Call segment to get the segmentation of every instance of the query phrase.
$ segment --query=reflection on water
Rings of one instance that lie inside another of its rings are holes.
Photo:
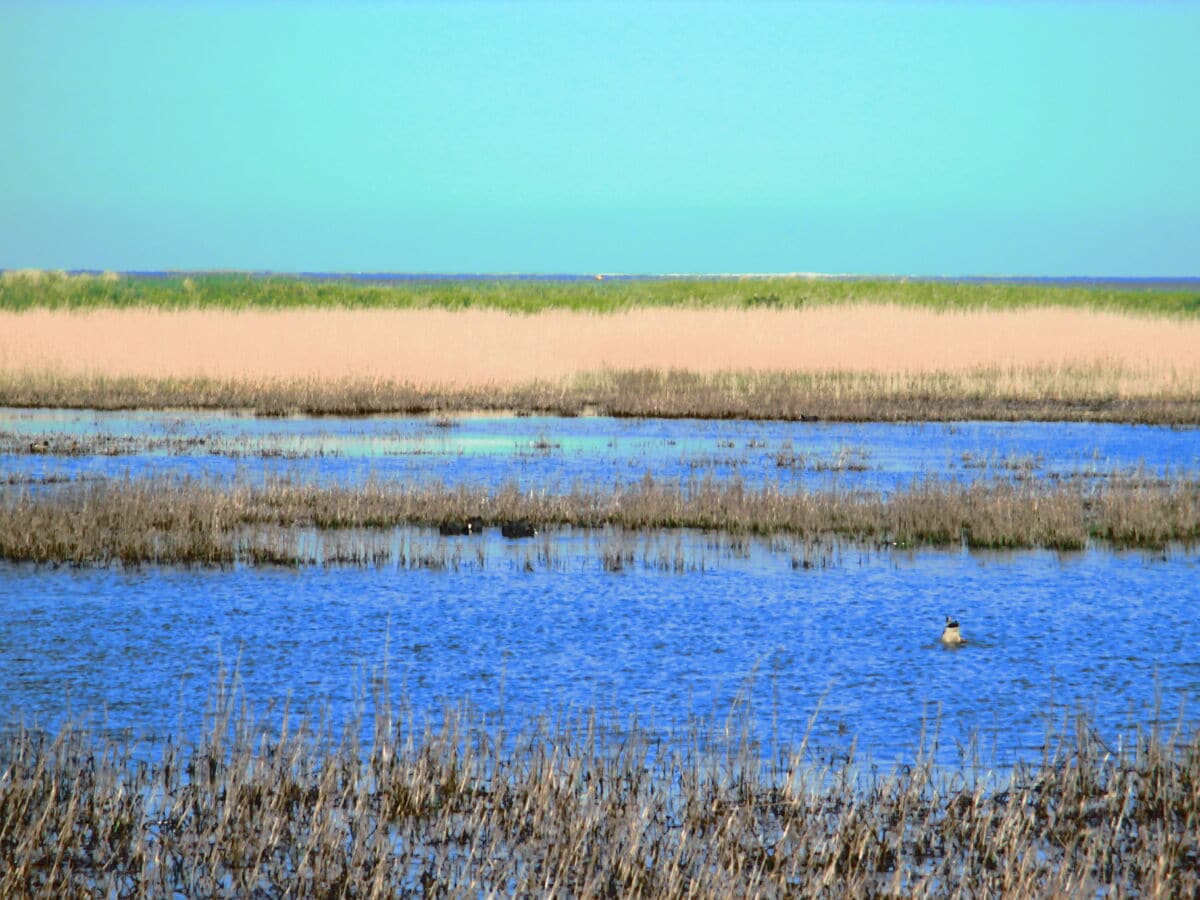
[[[977,730],[986,762],[1038,756],[1046,728],[1078,708],[1089,710],[1109,740],[1129,725],[1148,724],[1158,703],[1169,725],[1200,691],[1199,561],[1193,551],[1162,558],[1137,553],[869,553],[843,549],[837,566],[805,571],[758,542],[741,555],[718,555],[705,570],[675,575],[636,565],[614,575],[579,547],[581,533],[565,531],[558,554],[569,564],[526,571],[528,545],[492,537],[487,567],[457,571],[352,568],[122,571],[0,565],[0,722],[24,721],[52,728],[70,713],[152,736],[195,725],[214,684],[219,659],[238,666],[249,698],[262,716],[277,717],[284,701],[307,710],[326,702],[339,720],[350,716],[386,663],[392,692],[421,714],[468,697],[486,712],[502,709],[509,723],[568,707],[591,706],[633,713],[660,726],[682,722],[690,713],[722,715],[749,685],[762,734],[798,739],[815,713],[812,741],[822,755],[844,753],[851,739],[880,763],[908,757],[924,723],[939,723],[938,759],[956,763],[970,734]],[[947,613],[959,619],[969,646],[952,651],[937,641]]]

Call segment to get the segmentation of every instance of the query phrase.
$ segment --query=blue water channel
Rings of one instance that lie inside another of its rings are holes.
[[[758,543],[738,556],[709,549],[704,566],[678,575],[638,561],[619,572],[604,571],[578,532],[563,532],[558,564],[528,566],[529,548],[494,537],[453,539],[488,543],[485,565],[435,571],[392,568],[74,569],[0,563],[0,721],[52,728],[84,713],[93,725],[153,737],[196,728],[217,683],[219,666],[237,667],[252,708],[269,721],[289,701],[294,710],[326,708],[343,722],[386,671],[395,703],[427,715],[467,699],[489,715],[503,712],[510,726],[569,708],[596,707],[668,728],[695,714],[723,717],[740,696],[750,696],[760,736],[797,742],[813,721],[810,744],[821,758],[837,759],[857,739],[859,751],[884,764],[913,757],[922,728],[938,734],[937,759],[956,765],[974,734],[989,765],[1040,757],[1047,729],[1059,727],[1077,710],[1087,710],[1110,742],[1132,728],[1194,715],[1200,695],[1199,557],[1196,552],[1146,553],[877,553],[846,546],[828,568],[794,569],[787,554]],[[945,614],[958,616],[968,645],[948,650],[937,641]]]
[[[493,531],[482,537],[443,538],[427,530],[405,528],[381,539],[429,547],[454,561],[443,568],[307,566],[220,569],[39,567],[0,562],[0,727],[20,722],[52,730],[71,718],[149,738],[198,729],[223,665],[237,668],[250,705],[266,722],[277,720],[284,705],[349,721],[386,677],[391,698],[421,718],[468,699],[487,716],[503,714],[509,727],[564,710],[593,707],[669,729],[695,715],[722,718],[746,696],[760,737],[795,743],[806,735],[816,758],[837,761],[852,748],[884,765],[912,758],[922,731],[935,736],[938,761],[960,764],[974,737],[985,765],[1040,758],[1045,736],[1080,710],[1091,713],[1102,737],[1114,744],[1133,728],[1194,722],[1200,694],[1200,549],[1175,546],[1165,553],[898,551],[844,545],[825,549],[804,568],[804,549],[780,539],[729,544],[718,536],[684,532],[633,535],[565,529],[527,541],[507,541]],[[892,488],[921,478],[1042,477],[1143,467],[1155,471],[1200,470],[1200,431],[1136,426],[993,423],[871,425],[497,417],[265,419],[227,414],[7,411],[0,414],[2,490],[21,490],[37,479],[168,473],[256,479],[279,473],[350,483],[369,477],[548,487],[707,475],[765,482]],[[20,442],[96,437],[161,443],[110,456],[18,452]],[[937,641],[946,614],[958,617],[969,644],[951,651]],[[626,562],[614,572],[601,561],[612,548],[624,548]],[[806,462],[780,465],[787,453]]]

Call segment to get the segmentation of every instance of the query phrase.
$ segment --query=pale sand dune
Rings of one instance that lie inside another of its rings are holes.
[[[674,367],[700,371],[734,369],[898,371],[958,370],[984,365],[1058,364],[1104,360],[1136,368],[1174,369],[1178,375],[1200,372],[1200,323],[1070,310],[945,313],[898,307],[852,306],[789,311],[678,310],[644,309],[612,315],[560,312],[523,316],[480,310],[457,312],[433,310],[389,311],[306,310],[274,312],[107,310],[76,313],[44,311],[0,314],[0,368],[151,376],[280,377],[379,377],[428,384],[506,383],[606,368]]]

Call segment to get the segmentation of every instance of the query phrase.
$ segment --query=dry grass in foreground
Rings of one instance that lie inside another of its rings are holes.
[[[515,384],[421,386],[412,383],[370,378],[217,379],[66,374],[47,371],[0,371],[0,406],[33,408],[154,409],[174,408],[250,410],[260,415],[345,415],[441,413],[493,411],[570,416],[590,413],[626,417],[866,421],[937,421],[970,420],[1082,421],[1200,425],[1200,371],[1191,373],[1099,363],[1060,367],[986,367],[960,371],[910,372],[887,374],[867,372],[692,372],[680,370],[611,370]]]
[[[296,565],[319,561],[303,545],[304,530],[386,529],[404,525],[430,526],[479,518],[486,528],[518,523],[640,530],[688,528],[743,534],[788,534],[815,543],[830,537],[880,544],[1028,548],[1081,549],[1093,538],[1121,547],[1161,548],[1173,542],[1191,543],[1200,539],[1200,483],[1188,476],[1173,480],[1121,477],[1102,484],[989,481],[969,485],[937,481],[919,483],[887,495],[870,491],[750,489],[739,482],[707,479],[680,484],[646,479],[625,489],[576,490],[560,494],[526,492],[513,485],[494,491],[478,488],[369,483],[351,488],[280,481],[261,487],[160,479],[89,482],[44,489],[12,488],[0,497],[0,558],[19,561],[119,564],[168,563],[215,565],[264,562]],[[409,554],[411,544],[392,550],[387,542],[366,541],[361,552],[326,561],[371,564],[396,563],[395,553]],[[430,549],[429,565],[452,558],[443,542]]]
[[[341,738],[286,720],[281,730],[260,728],[226,699],[199,742],[170,742],[151,753],[68,728],[50,736],[20,730],[0,736],[0,896],[247,896],[394,897],[398,896],[721,897],[1195,896],[1200,889],[1200,736],[1148,734],[1114,752],[1080,719],[1073,739],[1049,740],[1041,763],[1017,767],[1008,775],[938,770],[923,753],[910,766],[867,780],[848,762],[832,769],[812,762],[804,744],[766,752],[739,720],[660,739],[633,723],[609,725],[592,713],[513,736],[462,709],[445,711],[440,725],[415,734],[411,721],[394,720],[385,705],[376,715],[373,740],[364,746],[354,725]]]

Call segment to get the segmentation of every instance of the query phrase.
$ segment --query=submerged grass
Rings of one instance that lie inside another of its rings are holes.
[[[151,748],[111,742],[69,727],[51,735],[20,729],[0,735],[0,896],[553,896],[557,897],[902,896],[1195,896],[1200,889],[1200,734],[1150,732],[1113,751],[1082,719],[1047,742],[1041,762],[1017,766],[1007,774],[939,769],[922,748],[910,765],[867,779],[852,759],[830,766],[814,760],[805,743],[764,749],[743,712],[716,726],[701,723],[662,737],[637,724],[583,713],[507,735],[502,724],[459,706],[418,731],[410,717],[392,715],[385,695],[377,701],[371,740],[355,722],[338,738],[327,727],[285,718],[281,727],[261,727],[230,697],[222,698],[204,734]]]
[[[701,373],[679,370],[611,370],[515,385],[457,386],[424,385],[369,378],[268,380],[79,375],[42,371],[0,371],[0,406],[31,408],[144,409],[238,409],[268,415],[450,414],[458,412],[495,411],[566,416],[597,414],[613,416],[718,419],[870,421],[1084,421],[1200,425],[1200,374],[1124,367],[1100,362],[1089,365],[985,367],[966,371],[878,373],[842,371],[812,372],[733,372]]]
[[[0,558],[23,561],[138,565],[144,563],[227,564],[241,561],[301,564],[315,560],[302,541],[304,530],[381,529],[479,520],[485,528],[513,524],[639,530],[690,528],[749,535],[792,535],[814,543],[832,537],[871,544],[1080,549],[1096,538],[1120,547],[1162,548],[1173,542],[1192,543],[1200,539],[1200,484],[1193,479],[1115,478],[1102,483],[981,481],[969,484],[931,480],[891,493],[835,489],[810,491],[772,486],[752,490],[737,480],[657,481],[648,475],[639,484],[609,489],[576,489],[563,493],[524,491],[514,484],[500,489],[373,483],[345,488],[281,480],[258,486],[171,479],[95,481],[49,488],[14,486],[0,496]],[[388,562],[395,553],[412,553],[411,544],[396,551],[377,541],[339,561],[367,564]]]
[[[937,310],[1016,309],[1059,307],[1190,317],[1200,314],[1200,290],[1157,290],[1098,287],[859,278],[757,277],[610,279],[595,281],[538,280],[452,281],[435,280],[392,283],[250,274],[197,274],[150,277],[113,274],[93,275],[36,271],[9,271],[0,276],[0,312],[34,309],[154,308],[279,309],[326,307],[361,309],[441,308],[446,309],[491,308],[523,314],[559,309],[605,313],[640,307],[738,308],[797,308],[816,305],[864,303],[916,306]]]

